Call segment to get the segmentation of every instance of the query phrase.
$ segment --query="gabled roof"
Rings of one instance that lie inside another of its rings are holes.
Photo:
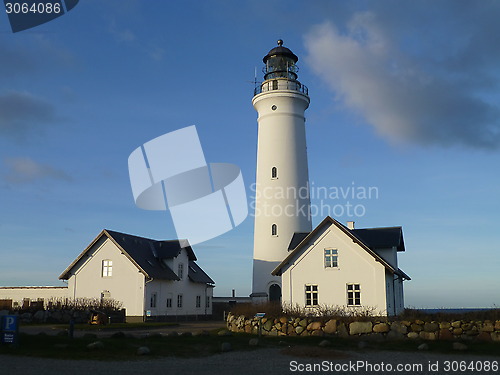
[[[402,231],[402,227],[386,227],[384,228],[376,228],[356,229],[350,230],[353,234],[366,244],[366,245],[372,249],[391,248],[396,247],[397,251],[405,251],[405,249]]]
[[[385,267],[389,271],[394,274],[396,274],[405,279],[410,280],[410,277],[400,270],[395,268],[386,261],[374,251],[374,248],[370,248],[360,237],[354,233],[357,230],[351,230],[336,220],[328,216],[312,231],[308,233],[295,233],[292,237],[289,247],[289,250],[293,249],[283,261],[273,270],[272,275],[279,276],[282,274],[282,269],[289,264],[291,260],[303,250],[305,249],[307,242],[319,232],[320,232],[325,225],[329,226],[333,224],[349,237],[362,248],[366,251]],[[362,232],[365,236],[367,238],[371,239],[373,243],[386,245],[389,241],[381,241],[382,235],[386,229],[391,229],[387,232],[394,234],[393,232],[398,232],[393,228],[373,228],[382,231],[380,232],[372,232],[377,234],[372,236],[371,232]],[[404,250],[404,245],[402,241],[402,229],[399,227],[395,227],[400,229],[401,237],[401,241]],[[390,238],[393,239],[397,237],[391,235]],[[292,247],[297,241],[299,243],[294,247]],[[391,246],[383,246],[383,248],[388,247],[393,247]],[[378,242],[374,240],[380,240]]]
[[[193,261],[189,261],[189,265],[188,276],[190,280],[197,283],[214,284],[215,284],[215,282]]]
[[[298,246],[299,243],[301,243],[303,239],[308,236],[310,232],[295,232],[293,235],[289,245],[288,250],[290,251],[294,249]]]
[[[208,283],[215,283],[195,263],[196,257],[192,249],[187,240],[168,240],[160,241],[104,229],[58,278],[67,280],[70,276],[70,272],[75,266],[91,249],[96,243],[104,237],[110,239],[129,260],[149,279],[180,280],[174,271],[168,266],[164,260],[177,257],[183,249],[186,250],[190,265],[193,264],[209,279]]]

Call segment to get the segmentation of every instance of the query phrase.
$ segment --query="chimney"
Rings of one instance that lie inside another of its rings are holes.
[[[347,225],[348,229],[353,230],[351,229],[355,229],[355,222],[353,221],[347,221]]]
[[[232,289],[232,298],[235,298],[235,289]]]

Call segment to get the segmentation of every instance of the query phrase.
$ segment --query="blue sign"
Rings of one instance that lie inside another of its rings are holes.
[[[14,315],[7,315],[1,317],[1,343],[7,343],[11,344],[16,342],[18,331],[18,316]]]

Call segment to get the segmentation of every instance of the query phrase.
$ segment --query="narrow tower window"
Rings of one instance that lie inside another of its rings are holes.
[[[277,226],[276,224],[272,224],[272,230],[271,228],[272,236],[277,236]]]
[[[278,175],[277,171],[277,167],[272,167],[272,179],[277,179]]]

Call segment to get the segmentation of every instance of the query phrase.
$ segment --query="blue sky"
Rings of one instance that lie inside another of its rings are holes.
[[[500,32],[500,4],[496,1],[376,1],[183,1],[83,0],[70,12],[52,22],[12,35],[6,15],[0,18],[0,285],[60,285],[57,277],[103,228],[159,239],[176,237],[169,213],[138,210],[133,203],[126,161],[133,150],[154,137],[195,124],[208,162],[229,162],[241,167],[250,200],[255,176],[257,129],[256,114],[251,104],[255,68],[261,80],[262,57],[281,39],[299,58],[299,80],[308,87],[312,103],[306,113],[310,180],[314,185],[331,188],[376,187],[379,195],[370,199],[329,199],[329,206],[362,205],[364,215],[335,217],[340,221],[355,220],[357,228],[402,225],[407,251],[400,255],[400,267],[413,278],[405,286],[407,307],[491,307],[500,305],[499,284],[500,155],[499,76],[500,48],[496,39]],[[251,293],[253,220],[250,216],[239,228],[194,247],[200,264],[216,281],[215,295],[227,295],[234,288],[239,296]],[[312,225],[318,224],[324,216],[316,215]]]

